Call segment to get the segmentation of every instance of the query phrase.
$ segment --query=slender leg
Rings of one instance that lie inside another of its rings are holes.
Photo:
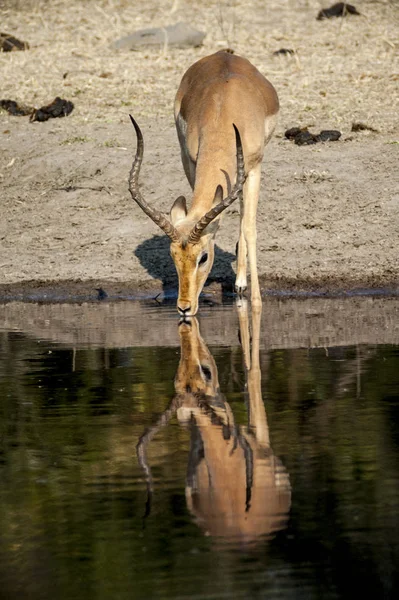
[[[269,431],[266,412],[262,396],[261,381],[260,356],[260,343],[262,307],[252,307],[251,314],[251,322],[249,318],[247,299],[241,298],[236,303],[239,322],[241,342],[246,372],[247,387],[249,398],[249,421],[248,426],[260,446],[266,448],[270,447]],[[252,343],[250,339],[250,322],[252,325]]]
[[[248,255],[251,279],[251,301],[252,305],[257,306],[261,305],[261,298],[257,271],[256,248],[257,235],[256,228],[256,221],[258,200],[259,196],[261,172],[261,163],[249,172],[244,189],[244,209],[241,228],[239,250],[239,259],[240,257],[240,248],[242,235],[245,239]],[[244,280],[240,279],[236,284],[236,288]],[[237,279],[242,272],[237,271]]]
[[[242,349],[244,358],[244,362],[246,370],[249,371],[251,367],[250,339],[250,335],[248,313],[248,303],[247,298],[243,297],[236,300],[236,305],[239,322],[239,326],[241,342]]]
[[[245,239],[243,227],[244,206],[243,197],[240,197],[240,231],[238,247],[237,260],[237,273],[235,285],[235,291],[241,296],[247,287],[247,277],[246,273],[247,267],[247,245]]]
[[[247,287],[247,256],[249,259],[250,270],[251,278],[251,301],[253,305],[261,306],[261,298],[258,279],[256,256],[256,217],[260,186],[261,174],[261,162],[249,172],[244,187],[243,196],[240,207],[240,232],[237,257],[237,273],[235,285],[236,292],[241,296]],[[264,146],[268,143],[276,125],[277,115],[269,115],[265,121],[265,131]]]

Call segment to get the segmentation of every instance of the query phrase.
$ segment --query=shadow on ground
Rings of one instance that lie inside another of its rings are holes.
[[[178,289],[178,280],[176,271],[170,253],[170,240],[165,236],[155,236],[146,240],[136,248],[134,254],[139,260],[141,264],[152,277],[161,281],[164,294],[170,296]],[[234,290],[235,273],[231,265],[236,259],[235,255],[223,250],[216,245],[215,248],[215,258],[213,267],[206,283],[206,287],[214,283],[219,284],[223,293],[230,293]]]

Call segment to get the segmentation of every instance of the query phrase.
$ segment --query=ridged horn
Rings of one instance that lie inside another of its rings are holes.
[[[137,140],[137,148],[136,153],[129,176],[129,190],[133,199],[140,207],[165,233],[172,241],[178,242],[182,239],[179,233],[162,212],[159,211],[150,206],[144,199],[140,192],[139,187],[138,180],[141,164],[143,159],[144,147],[143,135],[137,123],[133,117],[129,115],[136,132]]]
[[[219,215],[235,201],[241,195],[244,183],[246,178],[242,145],[240,135],[237,128],[234,123],[233,125],[235,133],[237,157],[237,176],[235,185],[230,194],[209,211],[202,217],[191,231],[188,237],[188,243],[198,243],[202,233],[207,226]]]

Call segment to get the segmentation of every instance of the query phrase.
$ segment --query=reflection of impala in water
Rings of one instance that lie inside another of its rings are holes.
[[[219,388],[218,374],[215,362],[200,334],[198,322],[195,318],[180,323],[181,357],[175,380],[176,394],[170,405],[154,425],[140,439],[137,448],[140,463],[146,473],[150,497],[153,489],[151,474],[145,455],[146,446],[160,428],[166,425],[175,412],[180,422],[190,423],[191,429],[191,442],[186,485],[186,498],[188,507],[202,528],[212,535],[234,540],[253,541],[258,537],[272,534],[285,526],[290,506],[290,486],[287,472],[270,447],[268,424],[261,392],[261,376],[259,360],[260,311],[253,314],[252,353],[250,349],[248,313],[245,298],[238,309],[241,337],[244,353],[249,401],[249,423],[247,427],[236,425],[232,411]]]

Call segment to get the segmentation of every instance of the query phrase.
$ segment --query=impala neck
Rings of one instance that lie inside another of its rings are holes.
[[[219,134],[215,135],[208,134],[203,136],[204,140],[200,144],[196,165],[195,182],[191,207],[189,211],[189,216],[199,218],[212,208],[216,190],[219,184],[223,189],[223,197],[227,196],[235,182],[236,176],[236,151],[233,127],[231,126],[231,136],[227,139]]]

